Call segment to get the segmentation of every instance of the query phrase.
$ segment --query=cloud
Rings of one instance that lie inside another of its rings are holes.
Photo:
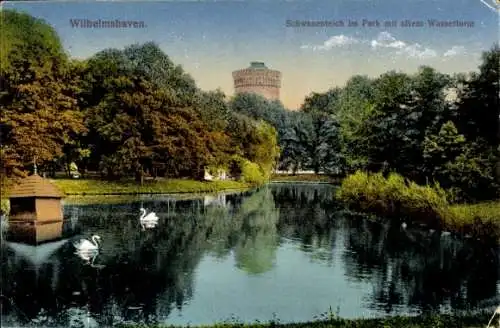
[[[397,53],[401,55],[406,55],[409,57],[424,59],[432,58],[437,56],[437,52],[429,48],[424,47],[418,43],[414,43],[416,44],[406,46]]]
[[[437,52],[429,48],[427,48],[417,43],[410,44],[401,40],[398,40],[388,32],[384,31],[379,33],[376,39],[370,41],[372,49],[382,48],[397,49],[396,55],[405,55],[408,57],[423,59],[431,58],[437,56]]]
[[[320,45],[305,45],[301,46],[301,49],[323,50],[329,50],[336,48],[350,46],[356,44],[362,44],[369,45],[373,51],[378,51],[382,50],[389,51],[394,51],[394,54],[398,56],[405,56],[409,58],[426,59],[437,57],[439,55],[437,51],[418,43],[414,43],[397,39],[391,33],[384,31],[378,34],[374,39],[368,40],[359,39],[344,35],[337,35],[331,37]],[[451,57],[465,53],[465,48],[462,46],[454,46],[442,54],[443,57]]]
[[[466,52],[465,49],[465,47],[461,46],[453,46],[453,47],[445,52],[443,56],[447,57],[451,57],[463,54]]]
[[[301,49],[325,50],[329,50],[333,48],[343,47],[354,44],[359,43],[359,42],[360,41],[355,38],[344,35],[337,35],[329,38],[328,40],[324,41],[322,45],[316,45],[318,46],[310,45],[305,45],[301,46]]]
[[[405,42],[398,40],[392,36],[389,32],[382,32],[377,36],[378,37],[370,42],[372,48],[382,47],[383,48],[389,48],[402,49],[406,47],[407,45]]]

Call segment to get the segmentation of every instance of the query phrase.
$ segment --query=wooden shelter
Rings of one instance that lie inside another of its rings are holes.
[[[11,190],[9,195],[10,201],[9,228],[9,239],[35,243],[57,239],[61,237],[62,231],[63,220],[62,199],[64,195],[57,187],[48,180],[41,177],[36,173],[24,179]]]

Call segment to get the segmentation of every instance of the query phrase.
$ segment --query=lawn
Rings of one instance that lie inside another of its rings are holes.
[[[237,181],[217,181],[207,182],[179,179],[169,179],[145,182],[142,186],[132,181],[118,181],[114,182],[91,179],[55,179],[51,181],[57,185],[66,195],[122,195],[145,194],[193,193],[203,193],[224,191],[231,190],[242,190],[250,188],[250,184]]]

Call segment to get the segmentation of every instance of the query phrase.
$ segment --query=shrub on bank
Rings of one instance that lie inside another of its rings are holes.
[[[337,199],[343,202],[351,208],[358,210],[370,212],[378,215],[385,216],[402,218],[412,221],[436,221],[425,223],[433,224],[437,223],[436,220],[444,219],[447,211],[448,204],[445,191],[437,185],[433,186],[420,186],[413,182],[407,180],[398,174],[392,173],[386,178],[380,173],[370,173],[358,171],[343,180],[341,185],[336,194]]]
[[[450,206],[449,210],[450,214],[446,218],[445,225],[457,227],[461,233],[476,236],[481,236],[494,235],[500,238],[500,202],[483,202],[485,203],[471,204],[463,204]]]
[[[242,173],[241,177],[243,182],[244,182],[256,185],[260,185],[265,183],[266,182],[266,178],[258,164],[251,162],[247,160],[243,160],[241,164],[241,169]]]
[[[0,201],[0,215],[8,215],[10,211],[10,203],[8,199],[6,198],[1,198]]]
[[[3,176],[0,179],[0,215],[8,215],[10,211],[10,203],[8,197],[8,189],[11,187],[12,183],[7,179]]]
[[[447,199],[447,192],[438,185],[420,185],[408,180],[397,174],[393,173],[386,178],[380,173],[370,173],[358,171],[344,179],[336,194],[336,198],[352,209],[375,214],[379,216],[426,224],[430,227],[447,229],[477,237],[488,236],[500,236],[500,203],[496,202],[474,204],[450,205]]]
[[[242,157],[238,156],[234,156],[232,159],[231,172],[232,175],[238,177],[241,182],[250,184],[251,185],[261,185],[267,182],[269,173],[266,173],[262,167],[258,164],[250,161]]]

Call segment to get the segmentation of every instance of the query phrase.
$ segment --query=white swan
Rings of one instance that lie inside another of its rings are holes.
[[[147,215],[146,216],[146,211],[144,208],[140,208],[140,210],[142,213],[141,217],[140,218],[141,221],[158,221],[159,219],[155,212],[151,212]]]
[[[141,217],[140,218],[140,223],[143,229],[143,231],[146,227],[149,228],[154,228],[157,224],[159,219],[157,215],[153,212],[150,212],[150,213],[146,215],[146,211],[144,208],[140,208],[140,210],[142,213]]]
[[[78,252],[95,251],[99,249],[99,245],[98,242],[99,242],[101,238],[97,235],[93,235],[91,238],[92,242],[86,239],[80,239],[80,241],[73,243],[74,247],[76,248]]]

